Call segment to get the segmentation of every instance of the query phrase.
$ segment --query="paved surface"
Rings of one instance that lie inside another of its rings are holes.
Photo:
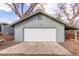
[[[0,55],[72,55],[69,51],[56,42],[22,42],[24,43],[20,43],[16,45],[10,47],[0,51]]]

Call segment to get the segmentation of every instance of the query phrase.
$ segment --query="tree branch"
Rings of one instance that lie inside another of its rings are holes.
[[[12,9],[16,15],[20,18],[21,18],[20,12],[18,10],[15,3],[11,3],[13,4],[11,5],[7,3],[4,3],[7,5],[12,8]]]
[[[25,15],[25,16],[30,14],[33,10],[34,8],[38,3],[32,3],[28,10],[26,11],[24,15]]]

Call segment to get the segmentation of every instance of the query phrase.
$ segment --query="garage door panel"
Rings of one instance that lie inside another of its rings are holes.
[[[24,31],[24,41],[56,41],[56,29],[54,28],[25,28]]]

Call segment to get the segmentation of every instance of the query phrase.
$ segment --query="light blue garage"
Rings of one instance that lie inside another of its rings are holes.
[[[39,10],[30,15],[24,18],[19,21],[17,21],[14,23],[10,25],[14,27],[14,41],[17,42],[32,41],[51,41],[64,42],[65,40],[65,30],[72,29],[76,29],[68,25],[57,19],[52,16],[51,16],[46,13],[42,11]]]

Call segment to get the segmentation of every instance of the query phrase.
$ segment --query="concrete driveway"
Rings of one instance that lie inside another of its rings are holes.
[[[16,45],[10,47],[0,51],[0,55],[72,55],[69,51],[56,42],[23,42],[21,43],[20,43]]]

